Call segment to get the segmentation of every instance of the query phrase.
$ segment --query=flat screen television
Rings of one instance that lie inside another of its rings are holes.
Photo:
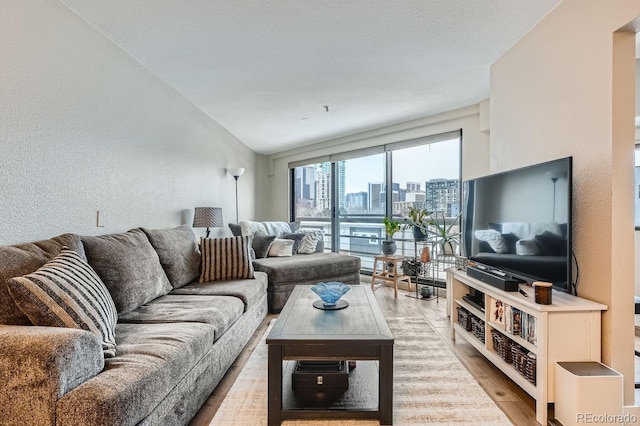
[[[551,282],[555,288],[572,294],[572,156],[556,160],[469,180],[463,182],[462,229],[462,243],[464,251],[469,260],[491,269],[500,271],[514,278],[528,282],[537,281]]]

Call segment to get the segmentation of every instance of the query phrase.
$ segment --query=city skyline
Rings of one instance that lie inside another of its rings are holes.
[[[335,161],[335,170],[337,174],[338,194],[332,195],[331,178],[331,161],[294,168],[294,193],[296,216],[309,217],[316,216],[325,217],[330,216],[332,201],[334,197],[341,214],[348,213],[386,214],[386,159],[391,158],[392,181],[391,186],[392,214],[397,215],[405,215],[411,207],[443,212],[452,216],[459,214],[460,186],[459,139],[395,150],[390,153],[381,153],[367,156]]]

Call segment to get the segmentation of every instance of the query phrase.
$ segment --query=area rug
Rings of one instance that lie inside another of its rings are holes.
[[[388,323],[395,339],[394,358],[394,425],[401,426],[426,425],[508,425],[512,424],[469,373],[448,346],[424,318],[389,318]],[[267,347],[265,339],[271,327],[269,327],[227,395],[210,425],[215,426],[258,426],[267,425]],[[379,425],[378,421],[288,421],[281,423],[286,426],[368,426]]]

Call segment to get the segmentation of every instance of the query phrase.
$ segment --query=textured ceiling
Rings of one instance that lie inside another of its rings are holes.
[[[62,0],[67,6],[255,151],[266,154],[433,114],[476,103],[489,97],[489,66],[558,4],[560,0],[230,0]]]

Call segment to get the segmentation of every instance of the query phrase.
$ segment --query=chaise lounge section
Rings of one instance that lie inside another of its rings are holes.
[[[316,253],[289,257],[279,257],[256,259],[253,263],[255,270],[266,273],[268,277],[268,287],[267,292],[269,312],[278,314],[282,309],[296,285],[314,285],[320,282],[328,282],[335,281],[347,284],[359,284],[360,258],[336,253]]]
[[[279,313],[282,309],[296,285],[313,285],[318,283],[335,281],[347,284],[359,284],[361,263],[358,257],[338,253],[324,252],[324,245],[322,239],[322,231],[315,229],[307,229],[301,228],[298,222],[283,222],[277,221],[255,222],[244,221],[237,225],[229,224],[234,235],[251,235],[254,239],[254,246],[256,258],[253,262],[254,270],[266,273],[268,280],[267,294],[269,313]],[[283,256],[271,256],[268,249],[262,250],[259,246],[264,239],[268,245],[279,239],[301,239],[299,247],[303,247],[305,243],[304,237],[315,234],[316,240],[306,250],[301,248]]]

